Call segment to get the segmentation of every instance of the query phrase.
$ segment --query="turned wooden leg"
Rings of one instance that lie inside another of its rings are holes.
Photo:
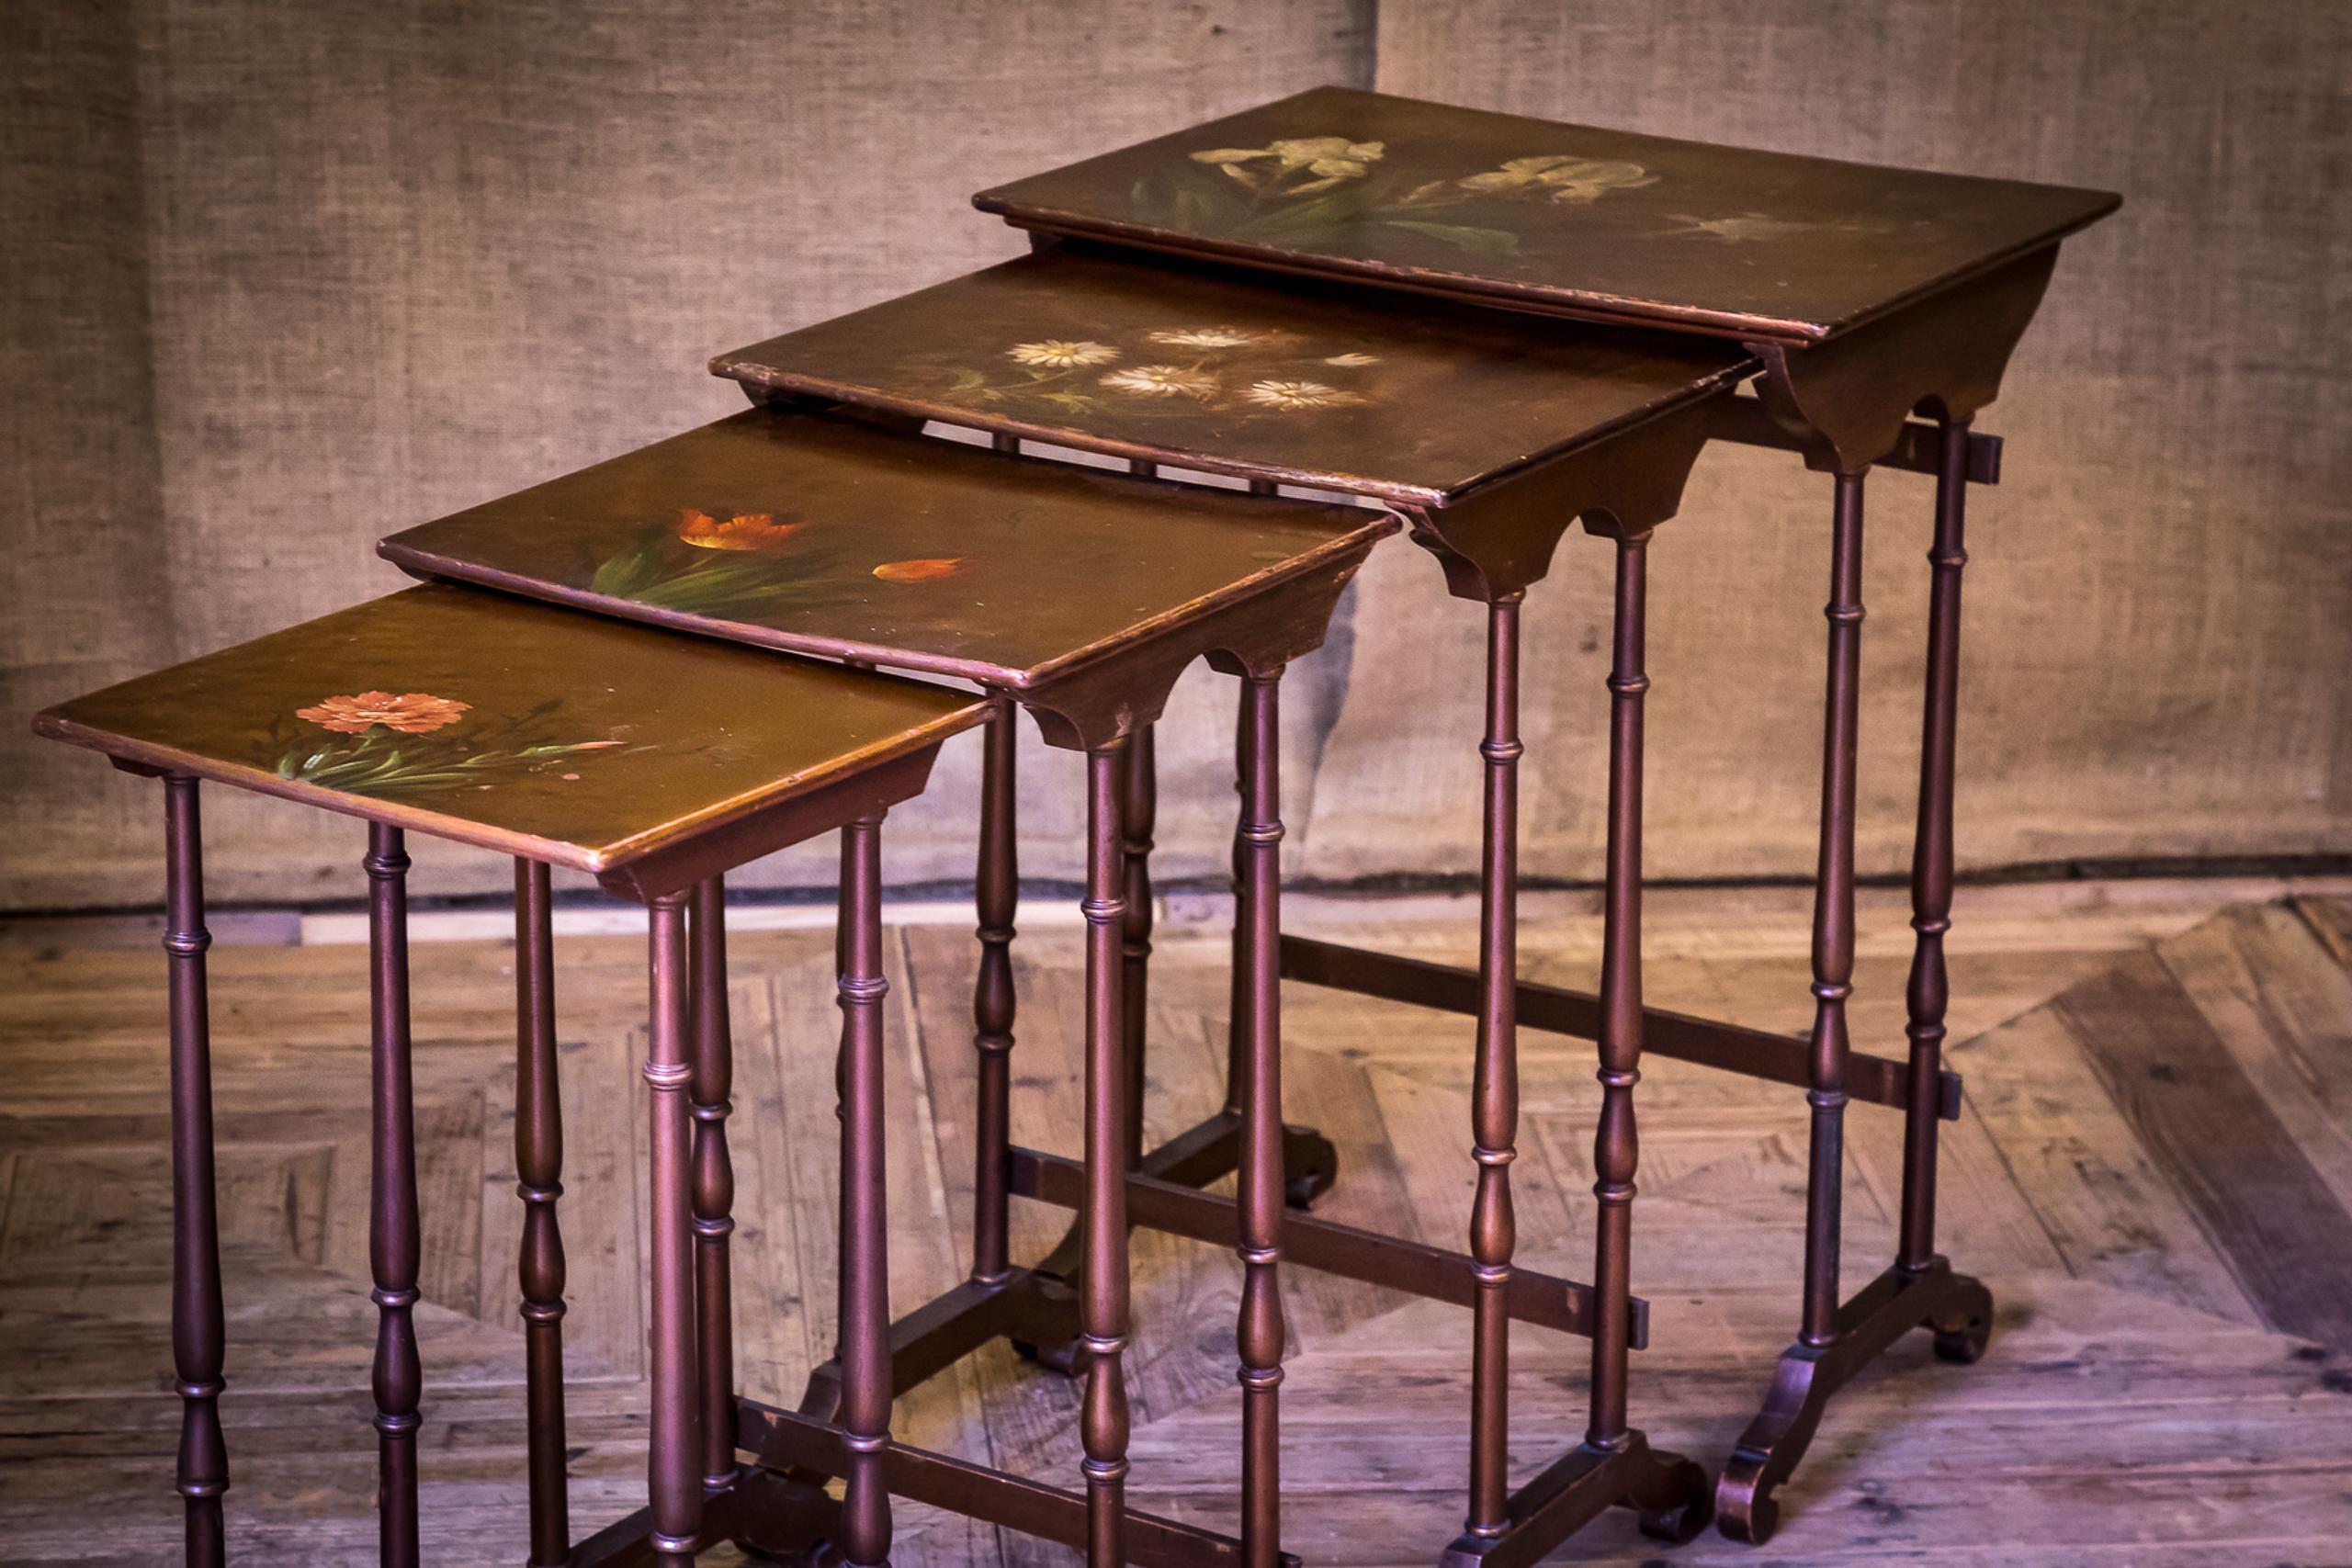
[[[205,922],[198,780],[182,774],[165,778],[167,910],[164,941],[168,970],[173,1201],[172,1341],[175,1388],[183,1402],[175,1487],[184,1499],[185,1552],[189,1568],[222,1568],[226,1562],[223,1495],[230,1483],[227,1451],[218,1408],[224,1383],[225,1333],[218,1232],[206,955],[211,939]]]
[[[1611,696],[1604,942],[1598,1046],[1602,1101],[1595,1139],[1595,1193],[1599,1207],[1593,1286],[1598,1308],[1592,1347],[1588,1444],[1612,1451],[1628,1441],[1627,1394],[1631,1221],[1638,1149],[1633,1091],[1638,1080],[1643,1023],[1641,948],[1644,699],[1649,683],[1645,668],[1647,538],[1618,540],[1612,669],[1607,683]]]
[[[1241,911],[1249,847],[1246,835],[1250,807],[1250,784],[1253,772],[1251,724],[1246,700],[1237,706],[1234,744],[1235,788],[1238,804],[1235,832],[1229,853],[1229,880],[1236,905],[1230,943],[1227,1087],[1224,1110],[1227,1115],[1239,1115],[1244,1104],[1248,1074],[1247,999],[1244,991],[1249,957]]]
[[[1125,1554],[1125,1487],[1129,1416],[1122,1359],[1127,1343],[1129,1299],[1125,1151],[1128,1123],[1121,953],[1123,917],[1120,815],[1124,739],[1088,754],[1089,840],[1084,916],[1088,925],[1084,1156],[1087,1187],[1081,1214],[1080,1344],[1086,1361],[1080,1423],[1089,1506],[1088,1559],[1091,1568],[1123,1568]]]
[[[1939,1084],[1949,990],[1944,942],[1950,924],[1953,871],[1953,794],[1962,575],[1967,558],[1963,537],[1967,422],[1946,421],[1942,465],[1939,477],[1935,536],[1928,556],[1932,573],[1917,817],[1911,872],[1914,950],[1906,990],[1910,1083],[1906,1120],[1899,1266],[1923,1269],[1934,1255]]]
[[[404,877],[410,863],[401,829],[371,823],[369,851],[363,863],[370,882],[372,1066],[371,1266],[379,1316],[373,1375],[379,1461],[379,1562],[394,1568],[414,1568],[419,1560],[416,1451],[422,1369],[413,1320],[420,1267],[420,1235],[414,1139]]]
[[[1481,875],[1480,997],[1473,1090],[1474,1155],[1478,1169],[1469,1242],[1477,1265],[1477,1292],[1474,1311],[1472,1437],[1465,1535],[1481,1538],[1499,1536],[1507,1527],[1509,1319],[1505,1296],[1516,1239],[1509,1168],[1513,1159],[1518,1109],[1516,1022],[1517,771],[1522,750],[1518,732],[1521,595],[1513,593],[1490,604],[1486,736],[1480,748],[1485,762],[1484,834]]]
[[[1009,1144],[1009,1073],[1015,1012],[1015,988],[1010,953],[1019,895],[1015,820],[1017,710],[1001,696],[995,700],[985,732],[976,898],[980,954],[973,1007],[978,1068],[972,1280],[984,1284],[999,1283],[1009,1276],[1006,1151]]]
[[[703,1476],[706,1490],[723,1490],[735,1481],[735,1380],[732,1337],[730,1240],[735,1182],[725,1124],[731,1110],[732,1052],[729,1009],[723,879],[716,874],[696,886],[689,896],[690,912],[693,1156],[693,1202],[704,1448]]]
[[[1128,1101],[1127,1167],[1138,1166],[1144,1148],[1148,969],[1154,913],[1149,865],[1156,816],[1156,760],[1153,726],[1144,726],[1136,732],[1125,750],[1121,817],[1125,910],[1122,928],[1123,1031],[1127,1061]]]
[[[520,858],[515,863],[516,913],[517,1077],[514,1143],[518,1193],[526,1207],[518,1271],[526,1340],[530,1551],[531,1568],[563,1568],[570,1557],[561,1323],[565,1314],[566,1260],[557,1215],[563,1153],[554,1005],[554,975],[548,868]]]
[[[649,1338],[651,1400],[649,1477],[654,1551],[662,1558],[693,1561],[701,1529],[703,1510],[702,1414],[697,1361],[692,1195],[691,1113],[687,1096],[694,1071],[688,1059],[686,895],[668,894],[649,905],[649,1052],[643,1073],[650,1089],[650,1211],[648,1231],[651,1283]]]
[[[883,1473],[892,1396],[888,1285],[883,1004],[888,988],[882,967],[878,840],[881,818],[877,813],[843,829],[849,878],[842,887],[840,929],[844,964],[840,975],[842,1112],[839,1299],[839,1331],[842,1386],[840,1424],[848,1455],[842,1506],[841,1559],[847,1568],[879,1568],[887,1562],[891,1533],[889,1496]]]
[[[1278,1279],[1279,1242],[1284,1199],[1283,1141],[1281,1103],[1279,848],[1283,833],[1279,808],[1278,671],[1243,678],[1243,724],[1250,736],[1251,765],[1240,834],[1247,850],[1237,924],[1243,936],[1242,989],[1246,1068],[1238,1182],[1238,1255],[1246,1269],[1237,1337],[1243,1394],[1242,1555],[1245,1568],[1275,1568],[1280,1555],[1279,1388],[1283,1377],[1284,1326]]]
[[[1846,1013],[1854,954],[1853,866],[1864,475],[1838,476],[1828,623],[1819,853],[1812,949],[1815,1011],[1809,1046],[1810,1159],[1801,1325],[1795,1345],[1782,1356],[1765,1403],[1724,1467],[1716,1495],[1717,1520],[1725,1535],[1756,1545],[1778,1529],[1777,1487],[1787,1479],[1812,1439],[1827,1399],[1851,1370],[1838,1341],[1843,1112],[1849,1045]]]
[[[1932,575],[1918,810],[1911,878],[1915,949],[1907,984],[1909,1066],[1898,1270],[1922,1278],[1939,1266],[1935,1244],[1939,1094],[1949,990],[1945,947],[1953,897],[1953,810],[1961,611],[1969,432],[1967,420],[1943,422],[1934,541],[1928,555]],[[1928,1321],[1938,1355],[1951,1361],[1974,1362],[1987,1348],[1991,1325],[1991,1298],[1978,1282],[1955,1276],[1951,1305]]]
[[[1861,602],[1863,474],[1838,476],[1831,600],[1824,612],[1829,623],[1819,857],[1812,948],[1815,1012],[1810,1038],[1812,1123],[1801,1341],[1819,1348],[1834,1341],[1839,1295],[1844,1086],[1849,1044],[1846,1011],[1854,956],[1854,847],[1860,645],[1864,611]]]

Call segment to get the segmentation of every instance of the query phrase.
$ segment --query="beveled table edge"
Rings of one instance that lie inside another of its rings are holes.
[[[1329,257],[1317,264],[1276,258],[1261,250],[1144,225],[1040,208],[1019,209],[991,201],[993,191],[973,196],[973,206],[1034,235],[1096,242],[1290,276],[1348,281],[1502,310],[1614,326],[1689,333],[1708,337],[1815,345],[1846,336],[1890,315],[2064,241],[2113,213],[2122,205],[2120,194],[2101,191],[2108,202],[2070,224],[1981,258],[1832,323],[1684,305],[1594,290],[1555,288],[1508,283],[1445,270]]]
[[[820,789],[938,745],[985,720],[989,710],[986,698],[976,696],[966,705],[873,745],[836,755],[825,766],[725,800],[693,816],[625,839],[601,851],[512,829],[499,829],[418,807],[283,778],[274,772],[209,757],[101,729],[63,717],[52,707],[34,715],[31,727],[35,735],[105,754],[119,762],[169,774],[182,774],[352,817],[417,831],[431,837],[602,876]]]
[[[1066,427],[993,416],[960,406],[890,392],[864,384],[800,373],[746,360],[754,344],[711,357],[710,374],[752,388],[831,400],[842,404],[917,417],[944,424],[1161,466],[1337,492],[1415,509],[1442,509],[1549,461],[1597,446],[1650,420],[1736,386],[1762,371],[1762,363],[1752,355],[1741,356],[1714,372],[1694,378],[1681,389],[1491,468],[1467,483],[1450,488],[1374,479],[1337,469],[1305,468],[1226,457],[1187,449],[1148,446]]]

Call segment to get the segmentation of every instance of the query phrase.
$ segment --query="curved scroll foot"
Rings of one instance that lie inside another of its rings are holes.
[[[1310,1210],[1315,1200],[1329,1190],[1336,1180],[1340,1162],[1335,1145],[1315,1129],[1286,1125],[1283,1130],[1284,1200],[1289,1208],[1303,1212]]]
[[[1842,1305],[1838,1314],[1836,1337],[1824,1346],[1798,1344],[1782,1354],[1765,1404],[1727,1461],[1716,1490],[1717,1523],[1724,1535],[1749,1544],[1764,1543],[1776,1529],[1780,1513],[1771,1495],[1791,1474],[1810,1444],[1828,1400],[1853,1375],[1913,1328],[1924,1326],[1933,1333],[1938,1355],[1950,1361],[1971,1363],[1982,1354],[1989,1338],[1993,1304],[1989,1291],[1979,1280],[1952,1272],[1947,1260],[1938,1256],[1918,1269],[1890,1269]]]
[[[1636,1510],[1639,1528],[1645,1536],[1677,1545],[1687,1544],[1702,1533],[1714,1517],[1714,1490],[1702,1465],[1686,1459],[1657,1472],[1630,1501]]]
[[[1783,1354],[1764,1408],[1745,1432],[1724,1468],[1715,1491],[1716,1524],[1724,1535],[1751,1546],[1765,1543],[1777,1529],[1780,1511],[1772,1495],[1790,1475],[1812,1441],[1830,1389],[1817,1384],[1821,1363],[1802,1347]]]
[[[1950,1288],[1952,1293],[1944,1308],[1929,1319],[1927,1325],[1932,1331],[1935,1354],[1943,1360],[1961,1365],[1974,1364],[1988,1347],[1993,1320],[1993,1301],[1989,1290],[1980,1281],[1966,1276],[1952,1276]]]
[[[1771,1499],[1771,1490],[1757,1491],[1753,1475],[1734,1482],[1734,1470],[1738,1470],[1736,1460],[1724,1467],[1724,1478],[1714,1487],[1714,1528],[1746,1547],[1761,1547],[1781,1526],[1781,1505]]]

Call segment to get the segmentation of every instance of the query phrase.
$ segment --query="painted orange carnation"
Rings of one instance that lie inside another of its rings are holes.
[[[314,706],[297,709],[297,716],[335,732],[359,735],[379,724],[402,734],[421,734],[436,730],[457,721],[471,705],[464,702],[415,692],[398,695],[383,691],[369,691],[354,695],[328,697]]]
[[[678,538],[687,545],[708,549],[736,551],[755,551],[776,547],[804,526],[800,522],[777,523],[771,513],[734,514],[723,521],[707,513],[689,508],[682,510]]]

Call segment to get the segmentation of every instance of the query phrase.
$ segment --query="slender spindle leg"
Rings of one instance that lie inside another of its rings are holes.
[[[1245,979],[1248,964],[1247,942],[1241,913],[1248,849],[1246,831],[1249,811],[1249,782],[1252,773],[1251,727],[1246,700],[1237,706],[1234,748],[1237,824],[1229,858],[1229,876],[1236,905],[1230,954],[1227,1090],[1224,1111],[1237,1117],[1243,1108],[1248,1076]]]
[[[566,1261],[557,1215],[563,1153],[554,1008],[554,978],[548,869],[542,863],[518,858],[515,863],[516,918],[517,1076],[514,1147],[519,1195],[526,1206],[518,1270],[526,1337],[530,1554],[532,1568],[562,1568],[570,1557],[561,1325],[565,1313]]]
[[[1250,960],[1240,911],[1249,851],[1246,834],[1253,762],[1250,753],[1251,728],[1246,698],[1237,708],[1235,734],[1235,788],[1237,798],[1237,826],[1229,860],[1231,885],[1236,902],[1235,923],[1231,942],[1226,1115],[1238,1117],[1244,1109],[1249,1066],[1245,1020],[1248,1007],[1243,977]],[[1253,479],[1247,483],[1248,494],[1271,497],[1280,492],[1274,481]]]
[[[1932,576],[1918,811],[1911,877],[1915,950],[1907,984],[1909,1077],[1898,1266],[1913,1274],[1928,1269],[1934,1256],[1939,1080],[1949,990],[1944,943],[1950,923],[1953,872],[1953,800],[1962,576],[1966,558],[1963,535],[1968,422],[1945,422],[1934,539],[1928,557]]]
[[[1156,815],[1156,760],[1153,726],[1140,727],[1126,747],[1123,784],[1122,812],[1125,909],[1122,942],[1124,1036],[1128,1064],[1128,1118],[1126,1162],[1131,1169],[1140,1162],[1143,1147],[1147,1053],[1148,978],[1153,925],[1153,897],[1149,869]]]
[[[1844,1081],[1849,1045],[1846,1012],[1854,955],[1854,831],[1860,651],[1863,607],[1860,602],[1864,475],[1860,472],[1837,478],[1831,598],[1825,611],[1828,623],[1820,842],[1812,950],[1815,1014],[1810,1038],[1812,1127],[1801,1342],[1818,1348],[1835,1341],[1839,1289]]]
[[[842,1140],[840,1193],[839,1337],[842,1369],[841,1425],[848,1454],[842,1509],[842,1561],[849,1568],[878,1568],[887,1562],[891,1531],[889,1497],[882,1473],[892,1396],[888,1286],[883,1022],[884,979],[880,918],[879,816],[859,819],[844,829],[844,862],[851,874],[842,890],[840,934],[845,960],[838,983],[842,1012]]]
[[[412,1314],[419,1296],[420,1235],[414,1140],[406,922],[404,833],[398,828],[371,823],[369,850],[363,863],[370,882],[372,1066],[371,1264],[379,1318],[373,1374],[379,1460],[379,1562],[394,1568],[414,1568],[419,1560],[416,1450],[422,1373]]]
[[[1520,596],[1515,592],[1490,604],[1486,737],[1480,748],[1485,762],[1484,834],[1481,877],[1480,998],[1473,1090],[1474,1156],[1479,1168],[1469,1236],[1478,1280],[1474,1313],[1472,1437],[1466,1534],[1487,1539],[1506,1529],[1509,1324],[1505,1295],[1516,1238],[1509,1167],[1513,1159],[1517,1119],[1516,989],[1517,771],[1523,749],[1518,737]]]
[[[1088,754],[1089,837],[1084,914],[1088,928],[1084,1155],[1086,1188],[1081,1215],[1080,1345],[1086,1363],[1080,1423],[1089,1506],[1090,1568],[1120,1568],[1125,1562],[1125,1482],[1130,1421],[1122,1359],[1127,1343],[1129,1294],[1125,1156],[1127,1119],[1121,946],[1123,917],[1120,814],[1124,740]]]
[[[1244,677],[1243,711],[1252,762],[1240,834],[1248,850],[1238,922],[1244,934],[1247,1073],[1237,1191],[1240,1259],[1246,1268],[1237,1337],[1243,1394],[1243,1568],[1273,1568],[1279,1560],[1280,1519],[1278,1390],[1283,1376],[1284,1328],[1277,1270],[1284,1183],[1280,1071],[1279,848],[1283,830],[1279,813],[1278,671]]]
[[[1607,683],[1611,696],[1604,951],[1601,974],[1599,1079],[1603,1091],[1594,1156],[1599,1213],[1593,1283],[1597,1304],[1589,1390],[1590,1417],[1587,1441],[1593,1448],[1614,1450],[1628,1442],[1627,1393],[1631,1218],[1638,1150],[1633,1092],[1638,1079],[1643,1022],[1641,950],[1644,697],[1649,683],[1645,669],[1646,537],[1618,540],[1612,670]]]
[[[735,1181],[725,1125],[731,1109],[732,1051],[729,1008],[723,879],[716,874],[695,886],[690,896],[691,991],[694,1219],[704,1446],[704,1483],[707,1491],[724,1490],[737,1479],[730,1243]]]
[[[1157,796],[1155,728],[1145,725],[1132,737],[1127,752],[1122,810],[1126,908],[1123,941],[1125,1028],[1129,1064],[1129,1136],[1127,1160],[1131,1168],[1139,1164],[1143,1151],[1148,1051],[1148,987],[1154,911],[1148,861],[1153,850]],[[1130,459],[1130,471],[1139,477],[1156,477],[1159,465],[1148,459]]]
[[[973,1005],[978,1070],[972,1279],[988,1285],[1009,1277],[1006,1152],[1009,1143],[1009,1072],[1015,1011],[1015,990],[1010,953],[1019,894],[1015,829],[1016,709],[999,696],[985,728],[976,897],[980,953]]]
[[[649,1337],[651,1385],[650,1483],[654,1551],[662,1558],[693,1561],[702,1525],[704,1461],[695,1313],[689,1089],[694,1071],[688,1058],[686,894],[669,894],[650,901],[649,925],[649,1052],[643,1073],[650,1089],[650,1200],[648,1229],[651,1281]]]
[[[184,1499],[186,1562],[193,1568],[220,1568],[226,1562],[223,1495],[230,1483],[227,1452],[217,1404],[224,1387],[225,1329],[218,1237],[206,956],[211,939],[205,921],[198,782],[188,775],[170,775],[165,779],[167,918],[164,942],[168,968],[173,1194],[172,1335],[175,1386],[183,1403],[175,1487]]]

